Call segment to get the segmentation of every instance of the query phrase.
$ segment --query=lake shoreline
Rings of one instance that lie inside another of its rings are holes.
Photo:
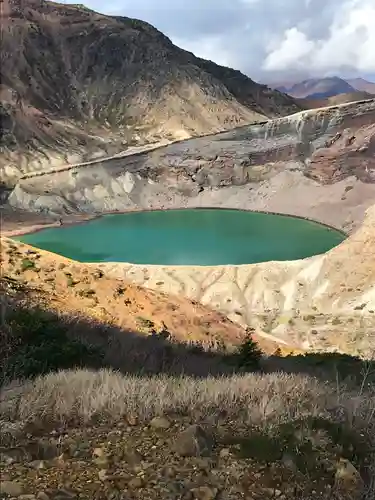
[[[197,209],[141,210],[123,213],[109,213],[92,219],[50,228],[40,228],[31,233],[14,236],[15,240],[56,253],[80,262],[123,262],[141,265],[175,266],[213,266],[254,264],[262,262],[300,260],[324,253],[346,240],[346,234],[306,218],[266,212],[234,209],[199,208]]]

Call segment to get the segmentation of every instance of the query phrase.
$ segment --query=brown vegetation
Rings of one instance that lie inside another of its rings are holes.
[[[305,376],[269,375],[251,375],[201,379],[158,377],[123,376],[109,371],[71,371],[53,374],[19,386],[15,384],[4,390],[0,410],[3,423],[3,457],[12,456],[6,469],[11,481],[17,479],[28,492],[64,487],[58,472],[64,470],[72,490],[80,493],[79,498],[90,498],[90,482],[95,482],[97,491],[117,494],[119,481],[124,483],[120,491],[135,495],[129,498],[161,498],[159,488],[166,488],[163,498],[176,498],[167,490],[175,484],[176,474],[186,495],[195,487],[212,491],[214,496],[189,498],[215,498],[219,490],[233,500],[241,498],[247,493],[260,500],[274,499],[276,494],[283,498],[305,500],[334,498],[338,500],[371,499],[374,492],[373,473],[375,467],[370,447],[374,445],[374,395],[361,391],[354,393]],[[197,439],[192,423],[200,424],[204,430]],[[40,469],[36,476],[26,462],[33,459],[34,468]],[[40,449],[39,453],[27,458],[30,447]],[[52,449],[55,454],[49,457],[44,455],[43,449]],[[136,470],[129,454],[138,456]],[[163,481],[166,465],[173,471]],[[142,479],[134,494],[135,476]],[[207,432],[213,435],[213,443],[209,444]],[[22,459],[16,458],[19,449],[23,450]],[[29,439],[25,440],[25,432],[29,432]],[[119,454],[120,449],[128,451]]]

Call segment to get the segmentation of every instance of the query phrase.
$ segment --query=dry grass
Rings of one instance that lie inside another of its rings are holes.
[[[347,423],[351,426],[375,434],[375,395],[348,392],[308,376],[277,374],[260,374],[236,375],[228,377],[197,379],[186,377],[155,376],[151,377],[127,376],[108,370],[92,371],[91,370],[63,371],[38,378],[15,388],[14,384],[3,389],[0,411],[2,418],[25,421],[51,421],[65,423],[76,421],[87,423],[99,416],[114,422],[130,415],[146,420],[155,415],[173,413],[190,416],[196,421],[217,415],[261,427],[307,417],[323,417],[341,423]]]

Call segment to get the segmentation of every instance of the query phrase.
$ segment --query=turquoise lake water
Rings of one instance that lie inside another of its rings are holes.
[[[326,227],[317,223],[287,216],[224,209],[186,209],[182,210],[150,211],[106,215],[81,224],[50,228],[16,238],[21,241],[46,250],[51,251],[81,262],[128,262],[138,264],[177,265],[204,265],[247,264],[275,260],[292,260],[304,258],[325,252],[337,245],[345,239],[343,233]]]

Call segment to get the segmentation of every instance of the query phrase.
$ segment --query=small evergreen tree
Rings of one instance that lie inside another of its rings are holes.
[[[243,341],[239,347],[236,355],[238,368],[245,371],[252,371],[260,369],[260,363],[262,356],[262,352],[258,345],[252,337],[252,333],[253,329],[248,328],[246,331],[246,335]]]

